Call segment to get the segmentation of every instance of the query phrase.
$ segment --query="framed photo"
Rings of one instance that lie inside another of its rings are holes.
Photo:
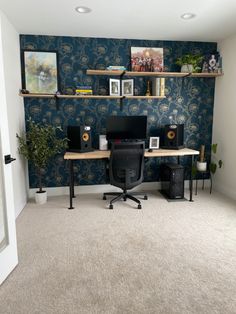
[[[144,72],[162,72],[164,67],[163,50],[163,48],[145,47],[131,47],[131,71]]]
[[[111,79],[110,77],[109,82],[109,92],[110,96],[120,96],[120,80],[118,79]]]
[[[134,79],[124,79],[126,80],[122,80],[122,96],[133,96],[134,92]]]
[[[158,137],[150,137],[149,144],[149,149],[159,149],[159,142],[160,138]]]
[[[31,93],[42,94],[55,94],[58,89],[58,75],[57,56],[57,52],[41,51],[31,51],[25,50],[27,51],[23,51],[23,88],[27,90]]]

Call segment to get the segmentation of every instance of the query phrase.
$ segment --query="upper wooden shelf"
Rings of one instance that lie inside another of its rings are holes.
[[[184,77],[189,75],[189,73],[179,72],[139,72],[125,71],[125,76],[143,76],[160,77]]]
[[[191,72],[190,77],[207,77],[211,78],[212,77],[216,77],[223,76],[223,73],[192,73]]]
[[[207,77],[209,78],[221,76],[224,74],[218,73],[199,73],[179,72],[140,72],[124,71],[120,71],[102,70],[87,70],[86,73],[88,75],[92,75],[121,76],[121,75],[128,76],[140,76],[159,77]]]
[[[120,76],[126,72],[122,70],[123,71],[117,71],[119,70],[114,71],[110,70],[87,70],[86,73],[88,75],[101,75],[108,76],[106,75],[111,76]]]

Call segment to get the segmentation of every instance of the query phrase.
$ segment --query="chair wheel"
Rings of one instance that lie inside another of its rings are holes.
[[[113,209],[113,205],[111,203],[109,206],[109,209]]]
[[[106,200],[106,196],[104,194],[103,196],[103,200]]]
[[[142,208],[141,204],[138,204],[138,209],[142,209]]]
[[[125,201],[128,199],[125,197],[122,199]]]
[[[146,194],[144,197],[144,200],[148,200],[148,196]]]

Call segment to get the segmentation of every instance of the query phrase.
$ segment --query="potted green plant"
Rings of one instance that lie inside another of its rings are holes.
[[[223,165],[223,161],[221,159],[217,159],[216,156],[217,152],[218,144],[215,143],[211,145],[211,153],[212,151],[211,158],[210,167],[209,167],[211,175],[215,174],[217,170],[217,168],[221,169]],[[212,191],[212,176],[211,177],[211,183],[210,194]]]
[[[199,160],[197,161],[196,166],[198,171],[203,172],[207,170],[207,163],[205,159],[205,145],[201,145],[200,150]]]
[[[35,197],[36,203],[44,204],[47,200],[47,194],[45,190],[43,190],[42,175],[42,171],[47,167],[49,160],[64,149],[66,148],[67,144],[67,139],[58,137],[58,132],[62,132],[61,128],[46,124],[40,124],[33,121],[29,119],[27,131],[21,136],[16,135],[18,139],[19,143],[19,153],[32,163],[36,170],[38,182],[38,186],[39,190],[35,193]]]
[[[203,61],[203,56],[199,55],[200,54],[195,55],[191,54],[186,54],[181,57],[177,58],[176,63],[178,65],[181,67],[181,72],[191,72],[189,73],[196,72],[200,72],[201,68],[200,66],[202,61]]]

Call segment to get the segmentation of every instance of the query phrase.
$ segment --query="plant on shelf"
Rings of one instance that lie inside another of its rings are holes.
[[[200,66],[203,60],[203,56],[200,55],[186,54],[181,57],[177,58],[176,63],[178,65],[181,67],[181,72],[191,72],[189,73],[196,72],[200,72],[201,70],[201,66]]]
[[[62,132],[61,128],[46,124],[40,124],[35,122],[30,119],[28,122],[28,127],[26,132],[22,136],[16,135],[20,144],[18,149],[19,153],[32,163],[36,170],[39,190],[36,192],[35,197],[36,202],[42,204],[47,201],[47,194],[43,187],[42,179],[43,171],[47,166],[50,159],[63,150],[67,147],[67,138],[62,138],[58,137],[58,132]]]
[[[215,143],[211,145],[211,152],[212,152],[211,156],[211,160],[209,170],[210,168],[210,172],[213,176],[216,172],[218,167],[220,169],[221,169],[223,165],[223,161],[221,159],[217,159],[216,155],[217,153],[218,144],[216,143]],[[212,191],[212,185],[211,183],[210,194]]]

